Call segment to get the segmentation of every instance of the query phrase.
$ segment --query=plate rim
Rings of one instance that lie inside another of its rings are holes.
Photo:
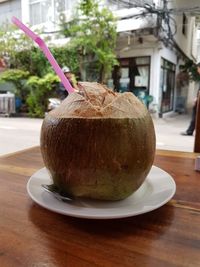
[[[65,211],[63,210],[59,210],[47,205],[39,200],[32,194],[31,189],[31,183],[33,179],[37,179],[39,177],[36,177],[40,172],[45,170],[49,176],[49,180],[50,180],[50,176],[48,173],[48,168],[44,167],[38,170],[30,176],[26,186],[27,191],[30,198],[36,203],[40,206],[55,213],[61,214],[67,216],[86,219],[117,219],[131,217],[147,213],[157,209],[161,207],[167,203],[170,199],[172,199],[176,191],[176,184],[172,176],[167,172],[158,166],[152,165],[152,167],[143,184],[144,184],[150,181],[150,183],[152,178],[150,176],[151,171],[156,170],[156,169],[160,171],[166,175],[165,179],[168,179],[169,183],[170,185],[171,183],[171,192],[165,199],[155,206],[149,207],[148,209],[139,211],[137,212],[127,212],[124,214],[101,215],[95,214],[90,214],[75,213],[67,211],[67,207]],[[49,193],[41,190],[41,191],[40,195],[45,194],[49,195]],[[59,201],[52,196],[49,196],[53,199],[51,200]],[[138,191],[136,191],[130,196],[128,197],[132,197],[131,196]],[[114,200],[113,203],[118,203]],[[93,202],[96,200],[91,200],[91,202]],[[110,204],[113,201],[109,201]],[[66,203],[70,204],[70,201]],[[125,201],[123,200],[122,200],[118,202]],[[60,203],[65,203],[60,201]],[[90,200],[86,200],[89,201],[90,203]],[[90,208],[93,209],[95,208]]]

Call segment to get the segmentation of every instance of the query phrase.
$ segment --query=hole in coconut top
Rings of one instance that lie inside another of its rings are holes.
[[[109,89],[105,86],[101,84],[97,83],[85,82],[80,82],[79,90],[80,88],[79,94],[80,94],[93,106],[97,108],[104,108],[113,102],[118,96],[118,94]]]

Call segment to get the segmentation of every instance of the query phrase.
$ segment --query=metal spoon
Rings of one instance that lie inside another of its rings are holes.
[[[55,197],[57,199],[61,201],[67,202],[68,201],[73,201],[73,199],[65,195],[60,193],[55,185],[52,184],[50,185],[43,184],[41,185],[44,190],[45,191],[49,193]]]

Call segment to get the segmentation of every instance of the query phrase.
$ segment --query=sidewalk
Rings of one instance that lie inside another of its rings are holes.
[[[18,118],[8,118],[0,117],[0,155],[10,153],[30,147],[39,145],[40,130],[42,122],[42,119]],[[160,119],[153,119],[155,127],[157,148],[162,149],[183,151],[187,151],[192,152],[194,144],[194,136],[181,136],[180,133],[181,131],[185,131],[188,126],[190,120],[190,116],[186,115],[180,115],[174,114],[173,116],[165,118]]]
[[[172,150],[183,151],[193,152],[194,142],[194,136],[182,136],[180,133],[186,130],[190,122],[191,116],[189,115],[184,115],[174,114],[166,118],[163,118],[153,119],[156,133],[156,137],[157,141],[156,143],[156,147],[160,149]]]
[[[42,121],[41,119],[21,118],[16,118],[12,117],[8,118],[4,117],[0,117],[0,156],[6,154],[11,153],[28,148],[34,146],[39,145],[40,131]]]

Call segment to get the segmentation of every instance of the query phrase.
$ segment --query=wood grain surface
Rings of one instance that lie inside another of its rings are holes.
[[[173,176],[177,185],[177,190],[175,196],[169,203],[154,211],[142,215],[124,219],[106,220],[93,220],[73,218],[51,212],[35,204],[29,197],[26,191],[26,185],[29,178],[36,170],[40,169],[43,165],[39,148],[33,148],[0,158],[0,267],[93,267],[97,266],[106,267],[122,267],[166,267],[175,266],[196,267],[200,266],[200,173],[193,170],[196,154],[170,151],[157,151],[154,164],[165,170]]]

